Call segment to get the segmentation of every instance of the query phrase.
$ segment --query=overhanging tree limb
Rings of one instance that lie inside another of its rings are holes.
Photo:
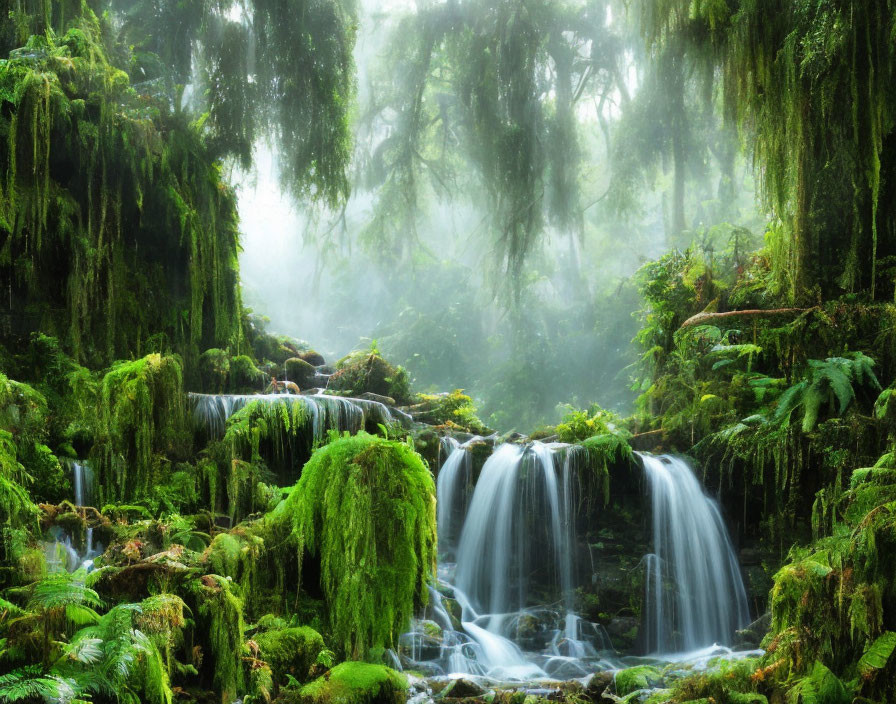
[[[771,309],[754,309],[720,312],[704,312],[698,313],[684,321],[680,327],[684,328],[717,320],[733,317],[757,317],[764,316],[785,315],[808,312],[819,308],[817,307],[803,308],[794,307]]]

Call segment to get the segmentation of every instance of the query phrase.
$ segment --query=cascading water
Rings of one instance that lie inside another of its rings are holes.
[[[195,422],[213,436],[220,436],[224,433],[227,419],[251,402],[274,404],[300,404],[308,413],[311,420],[311,430],[315,439],[319,440],[324,438],[328,430],[348,431],[354,433],[364,428],[368,416],[378,423],[387,424],[397,421],[408,425],[411,421],[410,416],[396,409],[392,409],[377,401],[320,394],[209,394],[191,393],[187,396],[193,406]]]
[[[441,590],[431,590],[432,602],[427,614],[441,631],[441,641],[436,645],[423,628],[406,635],[403,642],[415,661],[424,660],[434,673],[483,675],[497,679],[523,680],[578,677],[611,664],[600,660],[598,651],[611,648],[601,628],[582,621],[572,610],[575,550],[573,478],[576,462],[584,455],[580,447],[556,444],[500,445],[484,464],[465,515],[459,539],[455,541],[455,517],[466,502],[464,491],[472,471],[468,445],[481,441],[478,437],[463,446],[448,440],[451,451],[442,466],[438,480]]]
[[[673,457],[641,454],[651,495],[654,553],[647,558],[647,570],[644,629],[648,651],[666,653],[677,651],[691,651],[715,644],[728,644],[737,628],[743,628],[749,621],[749,607],[738,563],[717,503],[706,495],[691,469],[683,460]]]
[[[87,506],[92,502],[93,496],[93,483],[94,479],[92,470],[87,462],[71,461],[72,481],[74,493],[75,506]]]
[[[93,568],[93,562],[103,551],[101,546],[94,543],[93,528],[88,526],[80,549],[76,548],[72,535],[59,526],[55,526],[50,530],[48,538],[43,544],[49,571],[67,571],[72,572],[83,567],[89,571]],[[90,505],[93,499],[94,476],[90,465],[85,461],[74,460],[69,462],[72,479],[74,504],[78,509]]]

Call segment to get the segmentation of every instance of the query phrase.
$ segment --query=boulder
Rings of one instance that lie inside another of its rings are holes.
[[[314,367],[309,363],[298,357],[293,357],[286,360],[283,365],[284,373],[287,379],[295,383],[302,389],[308,388],[315,385],[316,381],[317,373]]]
[[[325,365],[325,360],[323,356],[315,350],[311,349],[300,353],[298,357],[304,361],[316,367]]]
[[[459,678],[449,683],[441,692],[441,698],[448,699],[464,699],[483,696],[487,690],[471,680],[464,678]]]
[[[387,406],[395,406],[396,402],[392,397],[369,392],[366,392],[361,394],[358,398],[376,402],[381,403]]]
[[[299,690],[299,701],[303,704],[405,704],[408,687],[407,678],[402,674],[384,666],[358,662],[345,662],[333,668],[323,675]]]
[[[623,697],[636,691],[656,687],[662,683],[662,674],[660,670],[655,667],[647,665],[633,667],[615,672],[614,685],[616,694]]]

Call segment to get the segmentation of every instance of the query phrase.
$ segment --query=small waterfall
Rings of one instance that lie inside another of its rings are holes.
[[[736,629],[744,627],[749,621],[749,607],[738,563],[717,503],[705,494],[690,467],[683,460],[673,457],[641,454],[651,495],[654,553],[646,558],[647,569],[644,628],[648,652],[693,651],[710,645],[730,643]]]
[[[309,415],[312,436],[318,440],[323,439],[328,430],[348,431],[354,434],[365,427],[366,419],[370,418],[377,423],[388,424],[396,421],[408,426],[411,422],[410,416],[396,409],[392,409],[377,401],[321,394],[211,394],[189,393],[188,400],[192,403],[195,422],[212,436],[221,437],[224,433],[227,420],[236,412],[252,402],[271,404],[301,405]]]
[[[72,536],[61,526],[56,525],[51,528],[43,544],[49,572],[67,571],[71,573],[82,567],[89,571],[93,569],[93,562],[103,551],[102,546],[94,543],[93,527],[86,527],[83,546],[78,550]],[[66,461],[71,471],[74,507],[90,506],[93,502],[94,474],[88,462],[81,460]]]
[[[91,505],[93,498],[93,488],[94,478],[92,470],[88,463],[80,461],[71,461],[70,465],[72,473],[72,481],[74,493],[74,501],[76,506],[86,506]]]
[[[476,436],[462,445],[452,437],[444,437],[440,448],[448,455],[439,471],[437,481],[437,516],[439,553],[443,560],[454,559],[458,539],[457,514],[464,515],[467,507],[466,489],[472,477],[472,456],[467,450],[470,444],[482,439]]]
[[[585,456],[580,447],[534,442],[527,445],[503,444],[496,448],[483,466],[464,517],[459,539],[455,541],[457,517],[466,502],[465,488],[473,471],[468,445],[480,439],[476,438],[463,445],[449,439],[444,446],[450,451],[437,478],[441,589],[431,591],[432,603],[424,616],[443,632],[437,645],[422,627],[403,637],[403,645],[414,661],[421,661],[439,673],[486,675],[491,678],[518,680],[582,677],[602,662],[598,651],[612,648],[601,627],[582,621],[573,611],[575,580],[574,478],[578,461]],[[456,565],[446,560],[456,555]]]

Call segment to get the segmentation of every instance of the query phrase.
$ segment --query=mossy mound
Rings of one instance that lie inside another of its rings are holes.
[[[615,689],[618,696],[625,696],[639,690],[655,687],[661,683],[663,678],[661,672],[657,668],[646,665],[642,665],[618,671],[615,676]]]
[[[300,681],[305,681],[318,656],[325,648],[323,637],[317,631],[307,626],[272,628],[257,634],[251,639],[257,644],[261,658],[270,665],[276,680],[282,680],[288,674]]]
[[[477,410],[471,397],[458,388],[450,393],[420,395],[421,402],[409,409],[415,420],[434,425],[449,427],[478,435],[487,435],[492,432],[477,416]]]
[[[274,512],[274,520],[281,522],[299,556],[301,577],[301,560],[320,559],[320,585],[325,598],[332,637],[346,655],[362,658],[371,647],[392,647],[400,633],[405,630],[416,607],[427,602],[427,585],[434,569],[436,554],[435,489],[432,476],[419,455],[404,443],[390,441],[362,432],[355,436],[335,437],[328,445],[318,450],[304,468],[300,479],[286,501]]]
[[[355,662],[345,662],[330,670],[324,675],[303,687],[299,693],[299,701],[303,704],[403,704],[406,700],[408,684],[404,675],[384,666]]]
[[[285,378],[293,382],[303,389],[310,387],[316,378],[316,371],[310,363],[298,357],[293,357],[286,360],[283,365]]]
[[[400,404],[408,402],[412,396],[407,372],[402,368],[393,366],[377,353],[364,351],[353,353],[337,362],[337,371],[330,377],[328,388],[335,391],[346,392],[354,397],[365,393],[370,393],[393,398]]]

